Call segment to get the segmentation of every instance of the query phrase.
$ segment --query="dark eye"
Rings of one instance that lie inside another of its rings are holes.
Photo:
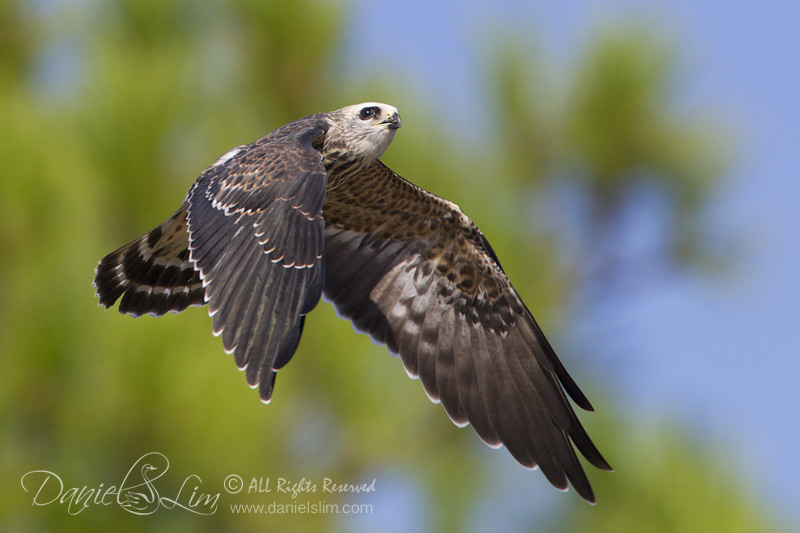
[[[367,120],[372,118],[380,113],[380,108],[372,106],[374,107],[366,107],[361,110],[359,114],[360,119]]]

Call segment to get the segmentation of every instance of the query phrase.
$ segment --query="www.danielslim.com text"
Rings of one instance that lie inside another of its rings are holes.
[[[274,501],[269,504],[230,504],[230,511],[234,514],[372,514],[373,510],[372,504],[343,504],[327,503],[323,501],[313,502],[308,502],[279,503]]]

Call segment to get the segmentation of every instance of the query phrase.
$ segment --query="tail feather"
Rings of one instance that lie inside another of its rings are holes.
[[[205,292],[199,273],[189,260],[188,237],[186,220],[187,206],[183,205],[178,211],[149,233],[133,241],[104,257],[95,270],[96,276],[93,284],[101,306],[110,307],[121,297],[119,312],[138,316],[146,314],[160,316],[168,312],[181,312],[189,306],[205,306]]]

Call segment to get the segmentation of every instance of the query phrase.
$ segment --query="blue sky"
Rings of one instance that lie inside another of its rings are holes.
[[[740,252],[728,275],[720,280],[676,275],[625,300],[606,315],[589,317],[594,323],[580,326],[595,331],[605,328],[612,334],[618,373],[609,384],[631,409],[630,416],[647,417],[649,413],[668,414],[710,441],[729,446],[722,456],[739,458],[731,467],[751,479],[757,491],[786,518],[800,523],[800,463],[796,459],[800,434],[800,394],[796,380],[800,372],[800,353],[794,335],[800,313],[800,220],[797,203],[800,198],[799,124],[800,71],[798,67],[800,3],[787,1],[764,4],[738,2],[699,2],[686,0],[534,2],[507,0],[461,2],[458,12],[447,2],[415,0],[401,3],[359,1],[350,20],[343,62],[357,79],[391,68],[411,78],[412,86],[449,111],[481,108],[476,61],[487,42],[483,27],[503,28],[535,38],[544,48],[547,58],[569,63],[587,35],[603,21],[629,20],[632,16],[654,21],[680,45],[682,108],[724,117],[731,129],[734,149],[732,169],[707,215],[724,235],[732,237]]]

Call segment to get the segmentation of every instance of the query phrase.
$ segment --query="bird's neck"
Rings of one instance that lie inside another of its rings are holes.
[[[372,159],[357,155],[347,150],[345,146],[334,146],[327,146],[323,154],[323,162],[330,182],[345,181],[357,174],[374,162]]]

